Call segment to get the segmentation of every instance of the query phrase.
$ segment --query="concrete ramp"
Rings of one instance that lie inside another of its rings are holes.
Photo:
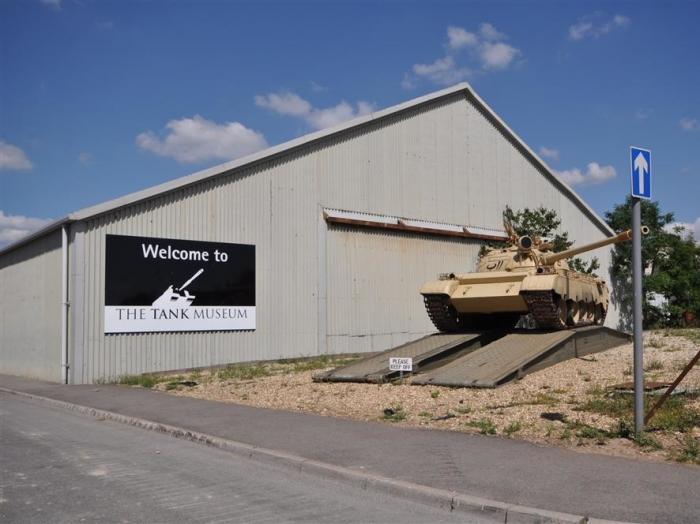
[[[314,376],[314,381],[327,382],[365,382],[378,383],[390,381],[399,376],[398,372],[389,371],[389,357],[412,357],[414,371],[431,369],[437,362],[441,365],[478,348],[484,343],[494,338],[484,333],[469,333],[447,334],[441,333],[427,336],[363,359],[357,362]]]
[[[565,360],[605,350],[629,342],[629,335],[604,327],[593,326],[575,329],[549,332],[535,332],[521,331],[508,334],[478,349],[430,371],[415,375],[410,382],[417,385],[436,385],[456,387],[494,387]]]

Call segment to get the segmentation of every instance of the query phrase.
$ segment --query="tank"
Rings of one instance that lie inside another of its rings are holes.
[[[578,254],[631,239],[631,229],[612,237],[559,252],[551,252],[552,246],[538,237],[524,236],[518,237],[509,223],[504,226],[508,235],[507,247],[490,249],[479,259],[477,272],[461,274],[441,274],[438,280],[425,283],[420,289],[428,315],[437,329],[443,332],[453,332],[499,328],[506,329],[514,327],[521,316],[530,314],[537,328],[557,330],[604,323],[609,303],[609,291],[605,281],[592,275],[572,270],[566,260]],[[644,225],[641,232],[646,235],[649,230]]]

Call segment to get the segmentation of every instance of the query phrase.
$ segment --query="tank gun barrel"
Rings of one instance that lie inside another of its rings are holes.
[[[555,253],[542,255],[540,261],[542,265],[550,265],[560,260],[572,257],[581,253],[593,250],[605,246],[630,240],[632,237],[632,230],[630,229],[612,237],[580,246],[574,247],[567,250]],[[646,226],[642,226],[642,234],[645,235],[649,233],[649,228]]]

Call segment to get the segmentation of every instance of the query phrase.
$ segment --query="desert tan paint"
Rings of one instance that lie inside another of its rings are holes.
[[[504,313],[524,314],[531,312],[537,321],[538,312],[532,310],[533,301],[527,297],[539,296],[541,307],[547,307],[546,301],[543,306],[542,297],[552,295],[552,313],[559,316],[556,326],[545,326],[559,328],[593,323],[602,324],[609,305],[609,291],[605,281],[597,277],[572,270],[565,260],[578,254],[612,244],[629,240],[631,236],[631,229],[613,237],[555,253],[548,252],[549,246],[538,239],[533,240],[528,237],[517,238],[513,233],[506,248],[489,250],[479,261],[477,273],[449,274],[436,281],[426,282],[419,291],[426,299],[429,314],[439,329],[444,330],[446,325],[437,325],[434,303],[432,315],[430,300],[441,299],[445,305],[445,314],[456,320],[455,326],[463,328],[479,328],[486,319],[484,315]],[[504,322],[511,322],[512,317],[503,317]],[[469,315],[480,317],[470,322]]]

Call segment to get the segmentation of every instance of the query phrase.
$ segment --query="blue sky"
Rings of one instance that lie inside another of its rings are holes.
[[[629,193],[629,145],[653,149],[654,196],[700,237],[700,89],[699,31],[700,3],[694,2],[297,2],[2,0],[0,4],[0,244],[13,240],[51,218],[208,167],[372,110],[386,107],[461,81],[468,81],[499,115],[600,213],[605,212]]]

